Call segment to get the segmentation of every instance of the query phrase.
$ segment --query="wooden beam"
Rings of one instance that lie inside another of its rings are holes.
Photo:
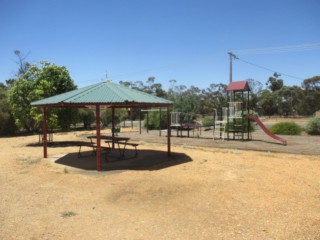
[[[112,138],[116,137],[115,136],[115,109],[116,108],[112,107]],[[113,140],[112,142],[112,149],[116,148],[115,147],[115,144]]]
[[[43,127],[42,125],[43,136],[42,140],[43,144],[43,152],[44,158],[47,158],[48,154],[47,156],[47,122],[46,124],[47,120],[47,108],[45,107],[43,107]]]
[[[37,105],[37,104],[32,105],[32,106],[37,107],[49,107],[68,108],[85,108],[88,106],[94,106],[98,104],[102,107],[106,107],[123,108],[150,108],[154,107],[156,108],[161,107],[165,108],[174,105],[171,103],[138,103],[134,102],[122,103],[110,103],[106,102],[106,103],[90,103],[92,104],[86,103],[61,103],[45,104],[41,104]]]
[[[96,107],[96,135],[97,147],[96,152],[97,170],[100,171],[101,171],[102,167],[101,154],[101,146],[100,129],[100,105],[97,104]]]
[[[168,156],[172,155],[171,154],[171,120],[170,107],[167,107],[167,148]]]

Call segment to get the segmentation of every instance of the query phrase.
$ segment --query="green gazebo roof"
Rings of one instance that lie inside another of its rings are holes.
[[[159,97],[136,90],[125,87],[121,85],[110,82],[102,82],[97,84],[92,85],[68,92],[33,102],[30,104],[33,106],[45,106],[62,107],[75,106],[100,105],[104,105],[116,107],[165,107],[169,106],[173,104],[173,102]]]

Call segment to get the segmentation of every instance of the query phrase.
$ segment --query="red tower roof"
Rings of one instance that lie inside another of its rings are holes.
[[[250,87],[249,86],[248,81],[244,81],[246,80],[243,81],[231,82],[226,89],[226,91],[250,91]]]

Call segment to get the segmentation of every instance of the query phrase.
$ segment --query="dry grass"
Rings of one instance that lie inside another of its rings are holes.
[[[316,155],[306,155],[277,153],[270,151],[257,152],[241,150],[204,147],[173,146],[172,151],[176,153],[184,153],[191,161],[168,165],[164,164],[153,169],[98,172],[80,171],[71,167],[52,163],[54,159],[41,160],[42,148],[25,146],[38,140],[36,136],[11,138],[0,138],[2,149],[0,153],[0,239],[178,239],[320,239],[320,157]],[[74,146],[49,148],[49,156],[70,153],[77,153],[78,147]],[[74,141],[82,140],[77,133],[55,134],[55,141],[69,140]],[[139,145],[139,150],[149,149],[163,151],[167,150],[164,145],[147,143]]]

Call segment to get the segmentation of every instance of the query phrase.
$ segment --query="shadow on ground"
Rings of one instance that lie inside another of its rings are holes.
[[[79,145],[86,146],[91,146],[90,142],[80,141],[55,141],[53,142],[48,142],[48,147],[53,147],[51,148],[60,147],[68,147],[81,146]],[[25,146],[32,147],[42,147],[43,145],[42,143],[36,142],[34,143],[30,143]]]
[[[171,153],[171,156],[168,156],[166,151],[146,150],[139,150],[139,154],[138,157],[132,158],[135,154],[134,150],[126,150],[126,159],[120,159],[117,151],[108,154],[102,153],[102,171],[127,170],[150,170],[148,171],[158,170],[182,164],[193,161],[190,157],[183,153],[177,153],[175,152]],[[69,153],[55,161],[55,163],[60,164],[67,166],[84,170],[97,170],[96,157],[92,153],[92,151],[81,152],[81,157],[78,157],[78,153]]]

